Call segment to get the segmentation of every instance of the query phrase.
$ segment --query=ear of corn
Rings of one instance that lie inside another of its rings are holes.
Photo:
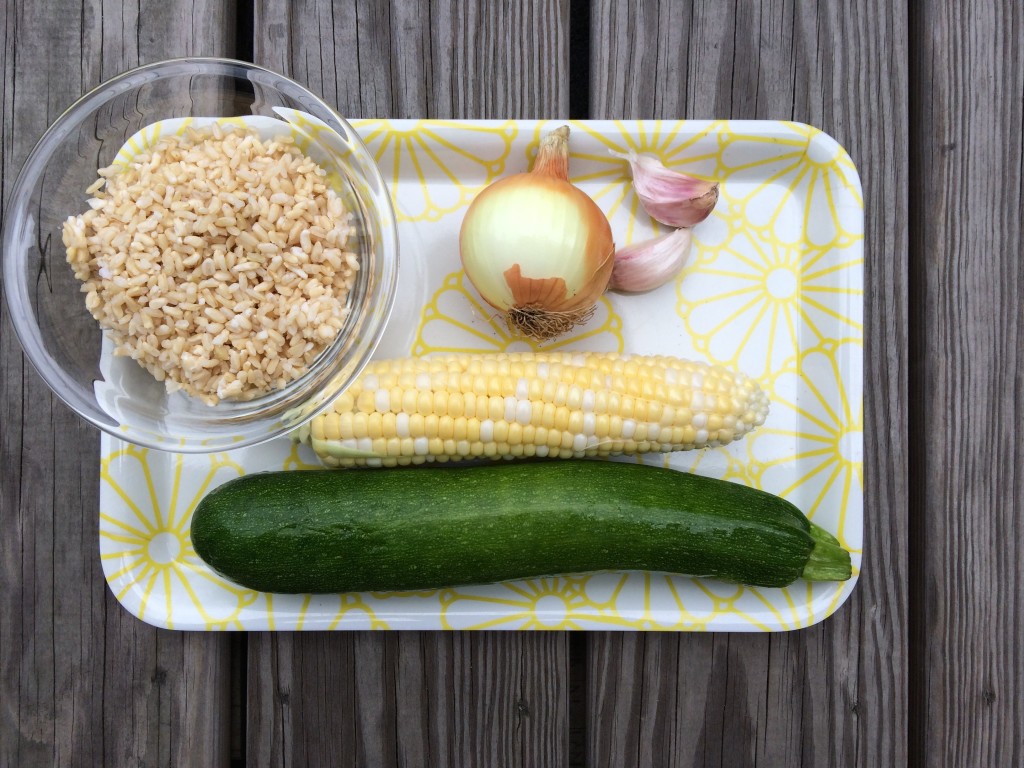
[[[608,353],[512,353],[492,355],[458,355],[371,362],[353,385],[337,399],[331,408],[297,431],[297,438],[308,442],[325,466],[392,466],[477,458],[548,457],[571,458],[685,450],[719,446],[740,438],[764,422],[768,411],[768,397],[750,377],[717,366],[662,356],[631,356]]]

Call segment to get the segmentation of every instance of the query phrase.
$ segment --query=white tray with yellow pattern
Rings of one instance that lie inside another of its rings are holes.
[[[863,530],[862,387],[863,200],[856,167],[836,141],[813,127],[787,122],[610,121],[572,123],[570,175],[608,213],[618,245],[649,237],[660,230],[643,212],[632,190],[628,165],[608,150],[652,152],[671,167],[721,182],[721,199],[710,218],[696,227],[690,263],[673,283],[647,295],[606,294],[590,323],[546,348],[673,354],[714,361],[754,375],[772,398],[769,419],[754,435],[724,448],[640,459],[761,488],[791,500],[853,552],[854,578],[842,584],[798,582],[786,589],[759,589],[658,573],[608,572],[420,592],[294,596],[262,594],[237,587],[216,576],[196,557],[189,540],[190,515],[201,496],[219,484],[246,472],[274,469],[299,470],[314,465],[313,457],[286,440],[228,453],[188,456],[143,450],[103,435],[99,544],[106,578],[119,601],[132,613],[155,626],[193,630],[512,629],[771,631],[804,628],[831,615],[851,593],[859,573]],[[427,121],[367,120],[355,122],[390,185],[398,212],[401,247],[400,287],[395,309],[377,358],[459,351],[529,350],[535,344],[512,337],[465,280],[460,268],[457,235],[465,209],[476,193],[498,177],[528,169],[541,135],[560,124],[549,121]]]

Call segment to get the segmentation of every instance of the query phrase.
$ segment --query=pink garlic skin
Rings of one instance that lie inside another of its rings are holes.
[[[687,263],[692,247],[692,238],[690,229],[682,228],[660,237],[633,244],[620,249],[615,254],[613,268],[608,290],[634,293],[652,290],[661,286],[672,280]]]
[[[716,205],[719,194],[719,183],[701,180],[667,168],[659,159],[650,155],[641,155],[631,150],[627,153],[610,152],[615,156],[628,160],[631,166],[634,188],[647,213],[658,222],[675,227],[691,227],[707,218]]]

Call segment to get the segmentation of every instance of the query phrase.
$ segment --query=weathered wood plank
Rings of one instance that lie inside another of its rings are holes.
[[[1004,1],[971,8],[941,0],[912,5],[912,18],[911,166],[914,182],[911,194],[912,360],[912,444],[918,446],[912,470],[911,547],[911,600],[913,625],[911,749],[918,766],[1017,765],[1024,763],[1024,568],[1021,557],[1024,547],[1024,432],[1024,254],[1022,167],[1024,163],[1022,97],[1024,90],[1024,16],[1020,2]]]
[[[301,765],[325,756],[342,765],[564,765],[568,746],[568,644],[565,635],[524,634],[340,633],[336,635],[253,635],[250,641],[248,759],[252,764]],[[462,118],[566,116],[568,107],[566,1],[542,0],[491,7],[449,2],[342,2],[306,0],[292,4],[264,2],[256,3],[254,60],[298,79],[350,117],[417,117]]]
[[[865,188],[866,211],[865,382],[865,561],[860,584],[847,605],[824,624],[790,635],[591,637],[590,647],[589,764],[632,764],[649,749],[665,765],[834,765],[898,765],[906,762],[907,690],[907,367],[908,363],[907,280],[907,4],[877,1],[865,4],[779,0],[733,4],[651,2],[632,4],[601,2],[591,12],[591,117],[740,118],[797,120],[813,124],[840,140],[858,165]]]
[[[564,635],[553,633],[363,633],[260,634],[250,637],[248,748],[246,758],[254,764],[283,766],[329,764],[341,766],[438,765],[564,765],[568,724],[566,707],[568,671]]]
[[[0,765],[213,765],[226,763],[227,657],[226,637],[188,636],[158,631],[135,620],[120,608],[104,583],[98,553],[99,436],[52,396],[22,356],[5,303],[0,310],[0,519],[4,531],[0,548]],[[17,1],[0,9],[3,125],[0,171],[4,207],[23,159],[47,126],[76,98],[98,82],[141,62],[196,53],[223,55],[233,52],[233,17],[227,2],[212,1],[133,4],[62,1],[44,4]]]
[[[351,118],[524,118],[568,116],[568,59],[567,36],[568,0],[534,0],[530,2],[485,5],[458,3],[451,0],[400,2],[354,0],[332,3],[321,0],[279,3],[264,0],[256,4],[254,61],[282,72],[291,73]]]

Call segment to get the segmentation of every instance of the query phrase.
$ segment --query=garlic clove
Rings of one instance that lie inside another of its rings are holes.
[[[663,236],[624,247],[616,252],[609,289],[625,292],[642,292],[652,290],[665,284],[678,274],[688,261],[692,246],[691,229],[682,228]]]
[[[719,183],[703,180],[669,169],[656,157],[649,155],[641,155],[631,149],[628,153],[609,152],[613,155],[626,160],[631,164],[634,189],[648,214],[661,223],[676,227],[690,227],[704,220],[716,205],[719,194]]]

